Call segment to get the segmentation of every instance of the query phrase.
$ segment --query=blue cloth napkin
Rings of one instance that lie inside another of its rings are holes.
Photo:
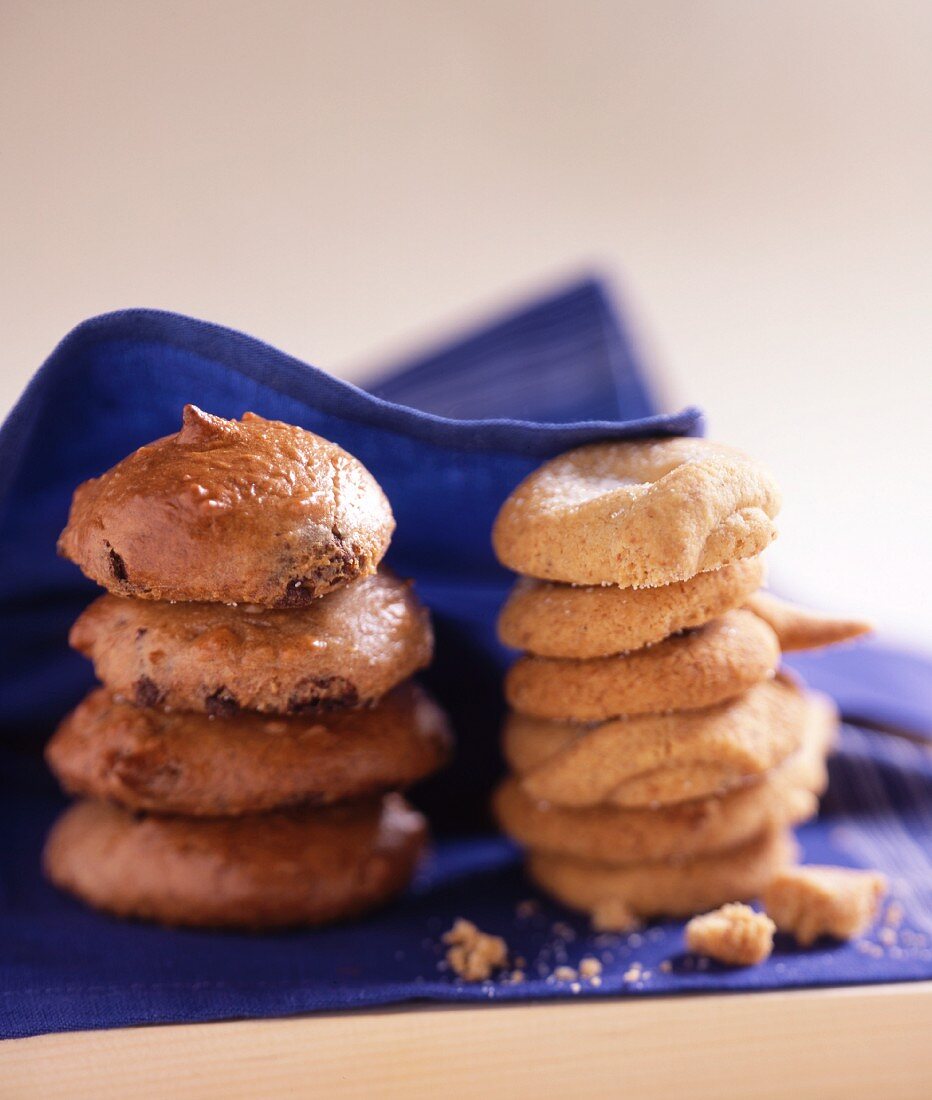
[[[807,858],[882,867],[892,875],[906,916],[895,941],[796,952],[783,945],[768,965],[745,971],[704,968],[684,954],[679,924],[656,925],[635,936],[593,939],[583,921],[539,898],[536,908],[517,904],[531,896],[513,846],[490,833],[486,799],[502,767],[497,748],[501,673],[509,658],[494,639],[494,616],[512,579],[495,562],[489,546],[490,524],[503,498],[540,460],[585,441],[701,432],[697,410],[662,417],[604,288],[589,280],[517,310],[415,363],[394,369],[366,394],[242,334],[179,316],[142,310],[113,314],[81,324],[53,351],[0,431],[0,833],[5,845],[0,877],[0,1035],[293,1013],[416,1000],[483,1000],[752,988],[914,979],[932,976],[932,868],[932,767],[925,747],[850,727],[838,758],[823,819],[802,831]],[[384,912],[348,927],[264,936],[188,932],[124,923],[91,911],[46,885],[37,869],[42,839],[63,802],[38,755],[54,724],[93,682],[89,665],[66,647],[67,628],[96,590],[53,551],[74,487],[147,441],[177,429],[182,405],[189,400],[227,417],[251,410],[298,423],[339,442],[362,459],[387,490],[399,524],[388,560],[400,573],[413,576],[436,621],[439,655],[426,680],[451,712],[459,743],[455,764],[415,795],[431,816],[439,842],[408,897]],[[868,647],[851,648],[807,669],[810,681],[825,681],[858,720],[932,733],[929,666],[917,658]],[[463,985],[440,968],[440,933],[461,914],[502,935],[527,963],[523,984]],[[554,966],[594,952],[605,959],[602,985],[574,988],[549,977]],[[651,975],[637,982],[624,978],[635,960]]]

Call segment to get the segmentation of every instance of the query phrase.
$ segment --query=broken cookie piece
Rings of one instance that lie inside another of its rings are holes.
[[[773,946],[773,936],[777,926],[767,915],[757,912],[745,904],[733,903],[690,920],[686,927],[686,943],[690,951],[732,966],[749,966],[758,964],[770,956]]]
[[[809,946],[821,936],[829,936],[839,940],[850,940],[865,931],[873,921],[887,888],[886,878],[878,872],[837,867],[812,865],[787,868],[777,873],[763,895],[764,908],[781,932],[791,933],[800,945]]]
[[[446,955],[447,962],[457,975],[467,981],[483,981],[491,977],[492,973],[506,965],[508,958],[507,944],[503,938],[481,932],[475,924],[460,917],[443,936],[443,942],[449,945]]]
[[[745,607],[767,623],[776,634],[783,652],[820,648],[856,638],[871,631],[871,626],[866,622],[822,614],[780,599],[761,589],[746,601]]]

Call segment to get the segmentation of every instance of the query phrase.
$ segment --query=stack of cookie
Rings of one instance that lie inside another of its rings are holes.
[[[492,535],[500,562],[522,575],[500,615],[499,630],[503,643],[527,652],[508,672],[505,687],[511,711],[504,732],[504,753],[513,773],[496,793],[495,808],[503,829],[529,849],[529,874],[560,901],[589,912],[602,928],[622,928],[643,917],[683,916],[760,894],[775,872],[795,857],[791,827],[814,814],[826,780],[825,758],[837,724],[832,705],[777,671],[781,651],[827,644],[863,633],[864,624],[811,615],[758,591],[765,576],[760,554],[773,539],[780,495],[768,474],[741,452],[698,439],[588,445],[558,457],[531,474],[503,504]]]
[[[444,714],[409,677],[432,659],[432,634],[428,615],[407,583],[378,568],[395,527],[389,503],[371,474],[340,447],[299,428],[246,414],[241,421],[227,421],[187,406],[181,431],[144,447],[77,490],[58,550],[108,591],[75,622],[70,642],[91,660],[104,686],[93,691],[64,721],[46,748],[48,762],[66,790],[82,798],[58,821],[46,845],[45,866],[53,881],[91,904],[118,914],[174,924],[254,928],[317,923],[347,918],[388,900],[408,883],[425,839],[425,822],[396,792],[436,770],[447,758],[451,740]]]

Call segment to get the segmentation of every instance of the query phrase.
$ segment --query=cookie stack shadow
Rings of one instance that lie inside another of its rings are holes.
[[[826,761],[838,723],[832,704],[778,669],[781,652],[843,641],[867,630],[863,624],[811,614],[764,593],[761,553],[774,537],[779,494],[768,474],[742,453],[698,439],[590,445],[553,459],[527,478],[505,502],[492,538],[501,563],[522,575],[499,616],[500,640],[525,654],[508,671],[504,690],[510,709],[503,733],[503,749],[511,773],[494,797],[501,828],[528,850],[527,872],[559,901],[590,913],[597,928],[618,929],[655,916],[688,916],[728,902],[758,897],[775,872],[797,856],[792,827],[814,815],[827,780]]]
[[[107,590],[73,625],[70,643],[91,660],[102,683],[65,719],[47,746],[47,761],[66,791],[80,797],[54,825],[43,857],[54,883],[110,913],[173,924],[257,928],[317,924],[350,918],[389,900],[407,886],[427,837],[425,820],[397,793],[441,767],[452,743],[445,715],[411,677],[431,661],[433,640],[429,617],[410,586],[379,565],[395,528],[389,503],[368,470],[339,447],[299,428],[246,414],[242,421],[225,421],[187,406],[180,432],[142,448],[102,476],[79,487],[58,549]]]

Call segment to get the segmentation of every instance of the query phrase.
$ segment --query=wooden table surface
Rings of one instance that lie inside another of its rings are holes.
[[[425,1006],[270,1020],[139,1028],[42,1036],[0,1044],[0,1096],[5,1100],[81,1100],[86,1097],[187,1100],[320,1096],[426,1098],[495,1097],[664,1097],[717,1098],[740,1095],[745,1100],[774,1097],[905,1100],[932,1097],[932,982],[735,995],[705,995],[471,1007]]]

